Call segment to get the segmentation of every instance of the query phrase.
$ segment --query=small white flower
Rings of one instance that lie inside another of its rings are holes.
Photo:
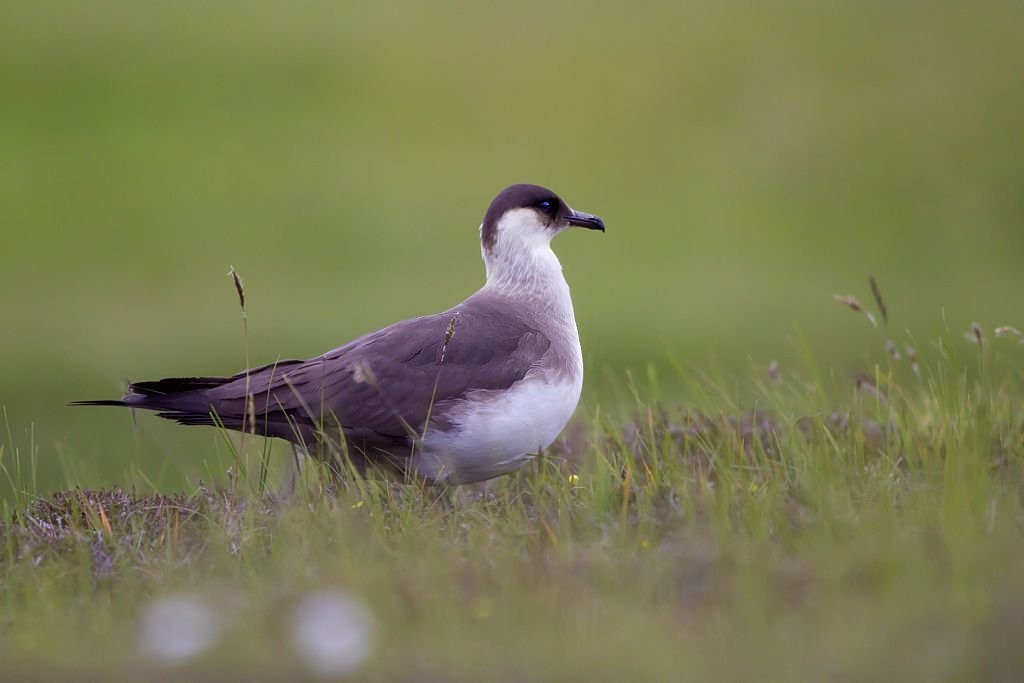
[[[308,595],[300,601],[293,611],[291,621],[291,634],[294,647],[312,673],[323,678],[333,678],[353,672],[362,664],[372,651],[374,626],[372,616],[363,604],[340,590],[326,590]]]
[[[214,611],[198,598],[185,595],[164,598],[151,602],[144,608],[140,621],[140,648],[149,658],[167,664],[179,664],[193,659],[212,646],[219,637],[220,625]]]

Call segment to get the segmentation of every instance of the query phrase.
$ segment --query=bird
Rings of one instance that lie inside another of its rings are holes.
[[[296,452],[332,461],[340,469],[344,459],[362,473],[374,468],[438,485],[474,484],[513,472],[552,444],[575,412],[581,395],[584,373],[582,351],[569,287],[550,242],[570,226],[605,231],[602,218],[574,209],[551,190],[532,184],[514,184],[501,191],[489,205],[478,229],[486,281],[476,293],[444,312],[401,321],[360,337],[313,359],[279,361],[226,376],[180,377],[130,383],[127,394],[116,400],[75,401],[71,405],[117,406],[148,410],[184,425],[208,425],[288,440]]]

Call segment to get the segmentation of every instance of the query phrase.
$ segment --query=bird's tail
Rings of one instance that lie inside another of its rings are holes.
[[[209,425],[238,430],[254,429],[261,434],[310,443],[314,441],[315,431],[312,420],[302,415],[291,415],[267,406],[270,396],[272,379],[281,368],[303,364],[298,360],[283,360],[230,376],[171,378],[130,383],[128,392],[120,399],[88,400],[70,402],[70,406],[112,406],[155,411],[157,416],[187,425]],[[217,396],[211,396],[212,390],[233,383],[237,383],[236,391],[217,392]],[[250,408],[255,392],[266,392],[260,403]],[[259,389],[249,386],[249,379],[262,382]],[[297,435],[299,422],[304,431]],[[257,425],[252,424],[254,417]]]
[[[158,380],[137,382],[129,385],[130,393],[143,396],[162,396],[207,390],[234,381],[237,377],[202,377],[180,378],[167,378]]]
[[[178,404],[178,397],[185,398],[189,407],[195,402],[186,400],[196,396],[196,392],[200,392],[217,387],[232,381],[234,377],[195,377],[193,378],[169,378],[151,381],[134,382],[129,385],[129,392],[120,399],[89,400],[69,402],[69,406],[113,406],[160,410],[185,408]],[[183,394],[190,394],[190,397],[184,397]]]

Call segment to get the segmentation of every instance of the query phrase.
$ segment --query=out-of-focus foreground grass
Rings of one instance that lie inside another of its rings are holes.
[[[605,217],[608,234],[567,233],[555,244],[573,289],[588,367],[586,404],[613,406],[624,368],[702,366],[714,355],[723,368],[793,364],[798,332],[824,361],[851,375],[878,339],[853,326],[830,297],[835,291],[865,294],[868,273],[880,278],[892,312],[891,336],[964,330],[975,318],[987,326],[1020,323],[1016,294],[1024,290],[1023,120],[1024,10],[1012,3],[909,3],[841,6],[796,1],[759,7],[726,3],[518,3],[513,5],[372,3],[176,3],[164,6],[100,3],[21,3],[5,10],[0,26],[0,293],[0,403],[6,407],[15,442],[28,443],[33,425],[43,480],[59,484],[59,453],[87,467],[85,483],[118,482],[130,460],[172,461],[168,483],[196,470],[216,437],[142,419],[137,433],[123,412],[64,409],[65,400],[116,396],[125,380],[240,370],[246,346],[226,269],[233,264],[248,281],[251,362],[313,355],[399,318],[441,310],[467,295],[483,280],[475,230],[491,196],[508,183],[526,180],[550,185],[575,205]]]
[[[360,680],[770,680],[1014,680],[1020,671],[1024,600],[1021,487],[1024,476],[1024,397],[1002,354],[987,346],[968,359],[924,365],[918,378],[907,361],[884,356],[835,413],[820,412],[832,390],[801,372],[743,386],[758,397],[757,413],[721,413],[738,399],[735,389],[695,376],[687,387],[696,398],[689,410],[639,397],[629,419],[604,417],[578,422],[543,460],[497,482],[482,499],[465,487],[445,502],[421,487],[349,480],[332,493],[311,475],[289,506],[257,494],[255,468],[231,480],[234,490],[203,488],[175,497],[75,490],[39,503],[23,480],[15,517],[0,527],[0,671],[7,680],[300,680],[354,676]]]

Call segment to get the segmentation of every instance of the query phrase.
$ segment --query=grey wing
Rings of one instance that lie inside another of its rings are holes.
[[[440,403],[459,398],[474,390],[502,390],[521,380],[551,346],[548,337],[525,324],[511,312],[492,306],[482,308],[463,305],[445,313],[404,321],[365,336],[317,358],[302,363],[280,367],[267,366],[248,376],[248,394],[254,398],[252,408],[258,421],[266,421],[265,432],[289,438],[282,430],[311,430],[321,421],[340,425],[348,438],[369,446],[397,444],[422,431],[426,419],[440,417],[430,411]],[[224,412],[244,414],[246,390],[242,379],[209,390],[206,395]]]

